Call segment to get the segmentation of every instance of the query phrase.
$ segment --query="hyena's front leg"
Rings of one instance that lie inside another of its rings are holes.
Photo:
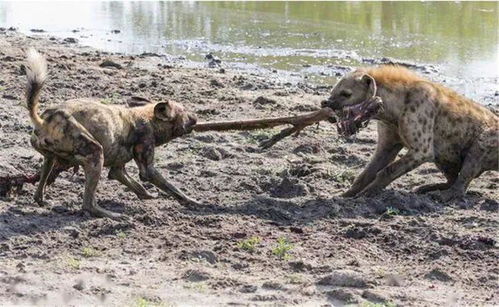
[[[396,179],[401,176],[414,169],[424,163],[431,160],[422,156],[409,151],[408,153],[398,160],[392,163],[377,173],[376,179],[361,192],[360,195],[365,196],[372,196],[378,193]]]
[[[396,158],[397,154],[402,148],[396,127],[390,126],[382,122],[378,122],[378,144],[375,152],[369,163],[359,176],[357,176],[349,190],[342,194],[343,197],[351,197],[356,195],[372,182],[376,177],[377,172],[385,167]]]
[[[399,120],[399,134],[405,145],[409,150],[403,157],[387,166],[378,172],[374,181],[365,188],[360,194],[364,196],[371,196],[378,193],[393,181],[399,177],[414,169],[422,164],[433,160],[433,137],[434,117],[430,114],[434,114],[432,101],[426,101],[428,96],[426,90],[422,89],[420,91],[416,91],[409,95],[404,103],[405,108]]]

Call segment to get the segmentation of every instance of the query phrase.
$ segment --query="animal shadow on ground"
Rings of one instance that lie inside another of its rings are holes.
[[[54,231],[63,230],[67,232],[71,235],[77,236],[77,228],[84,223],[95,219],[80,208],[72,208],[71,204],[65,202],[61,202],[56,205],[51,205],[41,208],[34,204],[28,204],[21,200],[16,202],[17,206],[10,206],[0,212],[0,245],[9,239],[23,236],[32,237]],[[118,223],[105,219],[99,219],[102,220],[94,235],[113,233],[118,229],[122,229],[132,227],[128,222]],[[114,212],[123,213],[125,208],[123,203],[110,200],[103,200],[98,203],[105,208]]]
[[[481,199],[471,195],[464,200],[453,203],[444,203],[433,200],[430,196],[391,190],[386,190],[376,197],[368,198],[350,198],[334,197],[327,199],[306,200],[298,198],[292,199],[286,199],[274,198],[267,195],[258,195],[253,198],[242,203],[237,203],[231,206],[210,204],[200,207],[185,207],[185,214],[198,215],[227,214],[254,216],[259,219],[266,220],[281,226],[311,223],[316,220],[332,218],[340,218],[352,219],[359,218],[378,219],[395,215],[417,216],[427,214],[442,214],[445,207],[450,206],[466,209],[476,205]],[[484,202],[496,202],[491,199],[485,199]]]

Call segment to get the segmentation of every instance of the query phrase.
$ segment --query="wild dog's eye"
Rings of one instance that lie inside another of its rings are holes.
[[[352,94],[352,92],[350,91],[344,90],[340,92],[340,95],[346,98],[349,98]]]

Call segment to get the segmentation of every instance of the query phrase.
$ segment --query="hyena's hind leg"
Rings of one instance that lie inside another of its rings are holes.
[[[45,188],[47,184],[47,180],[49,177],[53,169],[55,160],[55,156],[47,154],[48,155],[44,156],[44,160],[40,171],[40,178],[38,186],[34,196],[34,200],[41,206],[47,205],[48,203],[44,200],[44,196]]]
[[[444,165],[446,166],[439,166],[439,168],[447,179],[447,182],[436,183],[432,184],[428,184],[420,186],[415,189],[414,188],[414,193],[422,194],[427,193],[432,191],[443,190],[450,188],[457,178],[457,177],[459,173],[459,168],[457,165],[455,166]]]
[[[458,198],[464,197],[467,189],[472,180],[477,177],[483,172],[489,170],[498,170],[499,166],[499,139],[497,136],[497,130],[491,130],[485,132],[471,147],[464,160],[462,167],[456,180],[452,186],[440,193],[440,197],[443,201],[447,201]]]

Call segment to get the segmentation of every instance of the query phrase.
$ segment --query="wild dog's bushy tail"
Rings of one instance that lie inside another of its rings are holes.
[[[30,117],[35,127],[35,128],[39,128],[43,123],[43,119],[38,115],[39,107],[38,109],[39,98],[40,92],[46,80],[47,76],[47,63],[44,57],[34,49],[30,48],[26,53],[27,59],[27,65],[26,70],[28,79],[26,91],[27,104],[29,111]]]

